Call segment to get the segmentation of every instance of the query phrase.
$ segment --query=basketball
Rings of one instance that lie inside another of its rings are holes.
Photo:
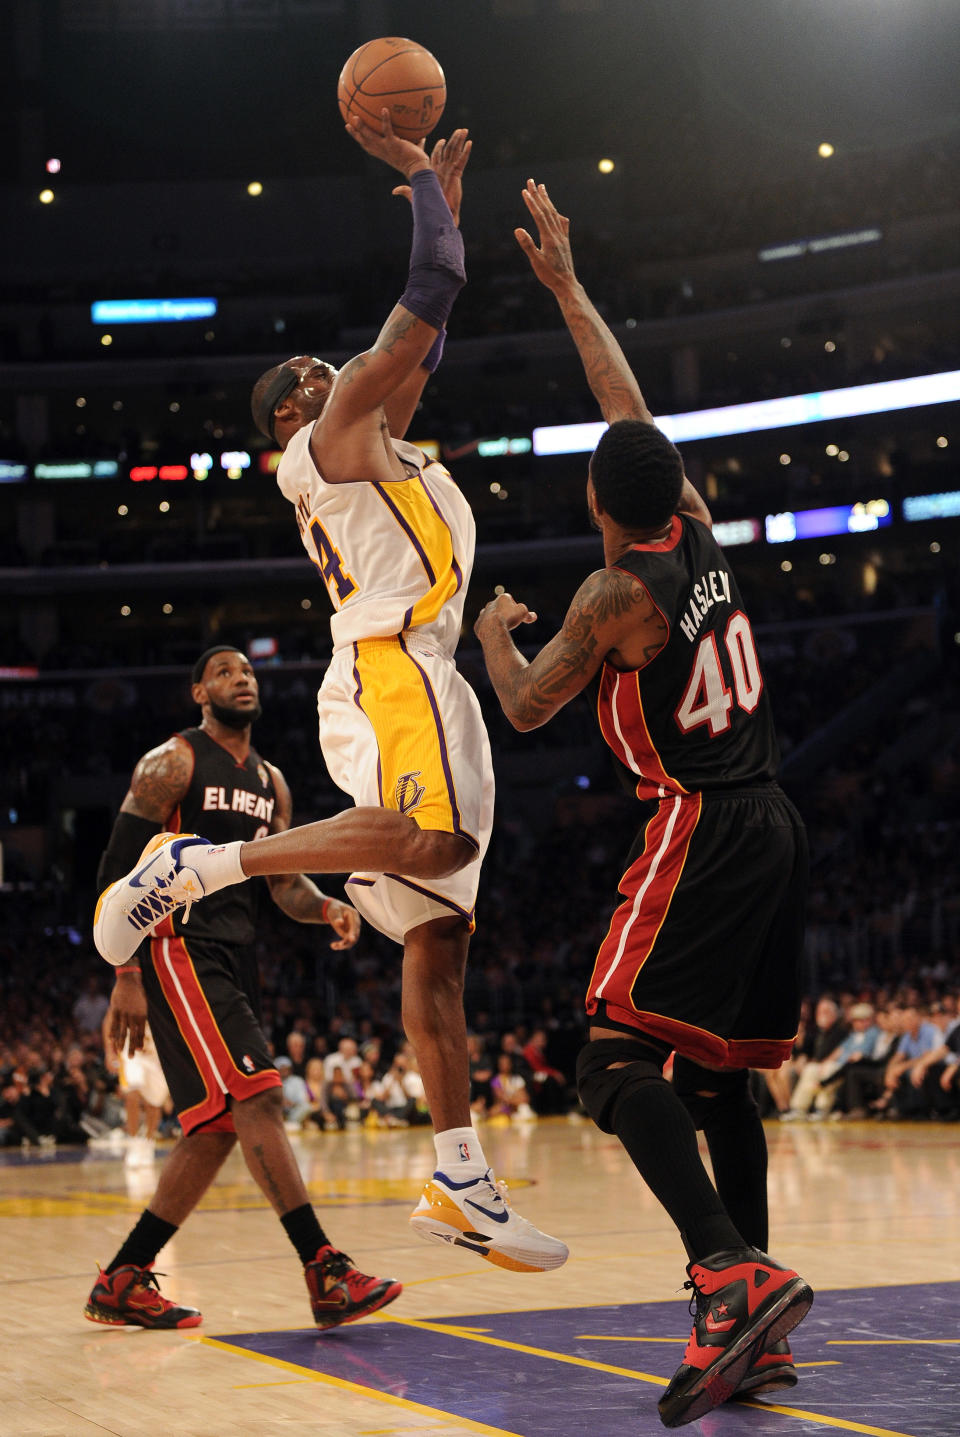
[[[414,41],[400,37],[383,37],[366,42],[351,54],[340,73],[337,94],[339,108],[345,122],[353,114],[377,132],[381,131],[381,109],[388,108],[394,133],[403,138],[416,141],[430,133],[439,121],[445,105],[446,85],[441,66],[432,54]]]

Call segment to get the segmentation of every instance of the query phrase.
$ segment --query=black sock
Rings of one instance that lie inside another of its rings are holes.
[[[705,1258],[718,1251],[746,1245],[710,1181],[699,1154],[696,1131],[687,1110],[668,1082],[661,1079],[645,1082],[618,1103],[615,1112],[615,1132],[643,1178],[677,1226],[690,1259]]]
[[[764,1130],[757,1107],[754,1103],[751,1110],[739,1110],[714,1123],[703,1126],[711,1158],[717,1190],[732,1221],[748,1243],[766,1253],[768,1240],[767,1168],[767,1148]]]
[[[305,1265],[315,1259],[319,1248],[329,1243],[329,1239],[319,1224],[316,1214],[311,1204],[307,1203],[283,1215],[280,1220],[301,1261]]]
[[[114,1258],[105,1270],[108,1274],[120,1267],[130,1265],[140,1268],[149,1267],[163,1247],[177,1231],[179,1227],[156,1216],[149,1209],[145,1209],[137,1223]]]

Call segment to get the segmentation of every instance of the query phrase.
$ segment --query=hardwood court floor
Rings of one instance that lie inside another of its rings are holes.
[[[81,1315],[98,1259],[107,1262],[151,1193],[156,1174],[126,1171],[119,1159],[69,1150],[31,1160],[12,1153],[0,1166],[0,1224],[4,1329],[0,1422],[1,1437],[214,1437],[320,1433],[320,1437],[389,1437],[393,1434],[513,1434],[517,1437],[618,1437],[662,1433],[655,1404],[689,1333],[681,1249],[674,1231],[618,1147],[585,1120],[552,1119],[526,1128],[482,1126],[483,1145],[522,1213],[570,1243],[571,1259],[553,1274],[511,1274],[416,1238],[405,1221],[433,1160],[428,1131],[356,1131],[294,1140],[305,1177],[329,1234],[365,1270],[402,1279],[405,1293],[385,1312],[329,1334],[313,1330],[298,1260],[237,1155],[157,1263],[165,1293],[204,1311],[204,1326],[189,1333],[95,1327]],[[798,1267],[819,1295],[793,1343],[801,1381],[778,1403],[728,1404],[685,1430],[706,1437],[793,1437],[842,1431],[893,1437],[952,1437],[960,1427],[960,1127],[934,1124],[770,1125],[772,1254]]]

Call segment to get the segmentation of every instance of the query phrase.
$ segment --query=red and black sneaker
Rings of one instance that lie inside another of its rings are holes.
[[[178,1305],[164,1298],[160,1291],[156,1275],[148,1268],[130,1266],[120,1267],[109,1273],[100,1269],[99,1277],[92,1290],[83,1313],[91,1321],[103,1324],[161,1329],[190,1328],[200,1324],[203,1318],[198,1310]]]
[[[315,1260],[305,1265],[304,1272],[311,1301],[314,1320],[318,1328],[325,1329],[351,1322],[386,1305],[400,1295],[403,1286],[398,1282],[364,1275],[354,1267],[350,1258],[329,1245],[319,1249]]]
[[[784,1339],[770,1345],[756,1355],[734,1394],[734,1399],[751,1399],[761,1395],[791,1388],[797,1385],[798,1378],[789,1343]]]
[[[720,1252],[687,1268],[695,1303],[693,1329],[683,1359],[657,1406],[665,1427],[677,1427],[696,1420],[737,1393],[758,1355],[785,1336],[802,1320],[814,1300],[811,1289],[795,1271],[782,1267],[756,1248],[744,1248]]]

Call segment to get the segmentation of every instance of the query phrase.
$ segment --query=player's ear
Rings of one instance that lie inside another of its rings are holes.
[[[206,687],[202,682],[198,682],[191,685],[191,696],[194,702],[198,705],[202,705],[206,697]]]

